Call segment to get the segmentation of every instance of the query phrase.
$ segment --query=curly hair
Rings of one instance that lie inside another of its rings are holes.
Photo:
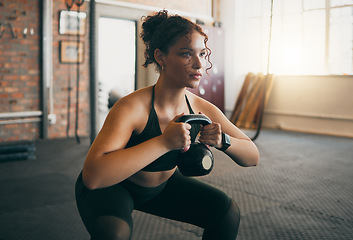
[[[169,15],[167,10],[161,10],[155,14],[146,17],[142,17],[143,22],[142,27],[142,31],[140,35],[146,47],[145,52],[145,62],[142,66],[146,67],[150,64],[155,63],[159,70],[161,67],[158,63],[154,57],[154,53],[156,49],[160,49],[163,53],[168,54],[169,48],[175,44],[181,37],[186,36],[193,31],[197,31],[204,37],[204,41],[207,51],[207,55],[206,57],[211,66],[207,70],[213,66],[209,60],[209,55],[211,54],[211,50],[207,46],[208,36],[204,32],[200,26],[194,23],[189,20],[178,15]]]

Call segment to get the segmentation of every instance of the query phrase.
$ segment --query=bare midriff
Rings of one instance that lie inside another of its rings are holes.
[[[169,179],[172,176],[176,169],[176,167],[172,169],[165,171],[154,172],[140,171],[128,178],[128,180],[140,186],[147,187],[154,187],[158,186]]]

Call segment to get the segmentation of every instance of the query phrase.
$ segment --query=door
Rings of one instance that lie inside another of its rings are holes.
[[[109,111],[117,100],[134,91],[136,87],[136,21],[127,19],[123,19],[109,15],[105,17],[104,12],[100,12],[97,22],[97,79],[98,83],[97,116],[97,128],[98,132],[101,128]]]

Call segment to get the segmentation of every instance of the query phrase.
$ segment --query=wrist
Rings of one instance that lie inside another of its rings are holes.
[[[228,149],[231,146],[230,137],[229,135],[223,132],[222,133],[222,140],[221,147],[218,148],[218,147],[215,148],[221,151],[224,151]]]
[[[173,148],[169,145],[167,140],[162,136],[164,135],[159,135],[161,136],[157,136],[156,138],[159,143],[159,144],[161,147],[162,151],[167,152],[173,150]]]

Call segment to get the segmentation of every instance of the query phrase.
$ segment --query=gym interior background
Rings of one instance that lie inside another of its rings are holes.
[[[353,2],[329,0],[273,1],[272,30],[270,34],[271,1],[255,0],[248,1],[238,0],[95,0],[94,14],[91,10],[92,1],[84,1],[81,7],[74,5],[69,10],[84,13],[81,24],[77,32],[76,15],[70,18],[64,13],[69,9],[64,0],[0,0],[0,146],[25,142],[40,143],[37,156],[38,162],[28,162],[1,163],[5,173],[1,179],[9,182],[14,177],[15,187],[21,175],[13,169],[23,169],[24,176],[30,175],[36,164],[44,164],[46,171],[55,167],[65,149],[69,147],[71,156],[75,156],[75,135],[83,139],[79,149],[81,157],[99,129],[110,106],[115,100],[132,91],[154,83],[157,75],[153,67],[143,68],[143,45],[137,34],[141,31],[141,16],[163,9],[185,16],[202,24],[209,33],[214,65],[210,75],[205,76],[196,93],[214,102],[227,116],[231,116],[246,76],[249,72],[256,73],[273,73],[275,77],[263,114],[262,129],[273,129],[265,134],[266,143],[258,142],[259,146],[274,147],[272,152],[261,147],[262,158],[269,161],[284,156],[293,160],[306,159],[300,166],[310,162],[311,172],[306,175],[294,175],[291,181],[295,181],[316,171],[315,179],[309,177],[309,181],[322,180],[322,175],[333,176],[327,168],[325,173],[319,171],[323,167],[315,166],[314,162],[327,158],[333,168],[332,158],[345,159],[336,163],[343,172],[341,181],[324,179],[326,183],[332,183],[332,189],[346,189],[346,179],[353,179],[348,170],[353,166],[352,142],[353,138],[353,56],[352,38],[353,26]],[[59,183],[65,174],[76,177],[76,172],[66,167],[73,163],[62,161],[60,171],[68,171],[57,179]],[[351,217],[333,219],[343,226],[352,226]],[[317,160],[308,146],[326,153]],[[280,174],[276,169],[281,163],[275,161],[276,166],[269,173],[273,175]],[[69,47],[78,41],[82,44],[78,50]],[[290,148],[294,143],[299,148],[306,148],[303,152]],[[56,154],[50,161],[44,158],[51,152]],[[318,211],[311,211],[309,215],[323,215]],[[329,151],[331,141],[335,141],[335,148]],[[51,146],[50,142],[63,146],[58,148]],[[68,181],[66,189],[70,189],[72,182]],[[296,209],[295,205],[288,205],[288,209]],[[81,59],[77,65],[77,51]],[[82,158],[75,169],[81,166]],[[6,189],[4,184],[0,184],[1,189]],[[69,154],[64,153],[62,157],[67,158]],[[253,176],[248,172],[250,182]],[[311,192],[317,188],[312,185]],[[283,148],[278,146],[284,142]],[[281,239],[297,239],[289,237]],[[77,220],[77,214],[72,213]],[[338,237],[329,239],[344,239]]]
[[[79,10],[86,13],[83,34],[78,37],[83,46],[82,51],[83,59],[78,68],[76,63],[67,63],[61,59],[63,54],[61,46],[62,42],[75,42],[78,36],[60,33],[60,12],[68,9],[64,0],[26,1],[18,0],[14,1],[0,0],[0,11],[1,34],[0,43],[0,85],[0,120],[1,142],[74,137],[76,121],[78,119],[78,136],[90,136],[91,129],[99,130],[99,109],[90,107],[90,101],[107,100],[101,76],[105,71],[103,65],[114,66],[113,62],[126,58],[114,56],[111,62],[99,63],[99,51],[96,55],[95,92],[91,95],[93,87],[90,81],[90,1],[85,1]],[[280,32],[281,38],[276,37],[276,18],[275,14],[272,38],[273,46],[278,46],[280,41],[288,40],[287,48],[282,44],[282,51],[288,55],[282,62],[288,61],[287,68],[276,64],[277,50],[272,46],[271,72],[276,76],[264,113],[263,127],[349,137],[353,137],[353,96],[350,92],[353,88],[352,69],[352,47],[345,43],[351,41],[351,14],[337,19],[340,29],[328,28],[337,35],[337,31],[346,32],[350,38],[339,35],[346,42],[335,42],[325,30],[325,25],[309,24],[308,28],[300,29],[305,33],[310,31],[319,36],[320,44],[315,42],[315,35],[307,42],[313,42],[312,46],[300,45],[308,49],[309,55],[292,55],[298,51],[298,44],[291,48],[289,39],[299,40],[293,36],[298,30],[294,24],[309,11],[295,15],[295,9],[290,10],[274,1],[274,9],[289,10],[289,17],[282,17],[293,31],[289,32]],[[217,88],[217,96],[224,94],[219,106],[228,116],[232,112],[247,72],[266,73],[268,31],[270,1],[234,1],[230,0],[152,1],[133,0],[132,1],[96,1],[95,17],[96,21],[96,52],[99,44],[98,33],[104,28],[99,26],[99,19],[117,19],[134,23],[130,36],[135,37],[134,43],[135,59],[129,60],[135,64],[132,83],[136,89],[155,83],[156,75],[153,67],[145,70],[141,66],[143,59],[143,46],[138,36],[140,30],[141,16],[164,8],[173,13],[178,13],[200,22],[207,26],[219,26],[214,28],[222,34],[214,45],[214,53],[220,63],[212,70],[217,79],[216,83],[222,82],[220,86],[212,85],[212,79],[204,84],[202,91],[206,91],[205,96]],[[323,65],[338,61],[347,68],[336,70],[332,68],[321,69],[313,64],[322,61]],[[296,62],[311,58],[311,63],[304,62],[308,71],[303,71]],[[79,93],[78,118],[76,116],[77,77],[79,81]],[[335,10],[351,10],[353,6],[345,3],[343,8],[332,8],[332,17]],[[116,34],[128,37],[127,32],[118,28]],[[337,45],[325,44],[325,36]],[[329,47],[342,55],[332,56]],[[95,115],[95,126],[92,128],[92,115]],[[327,11],[319,6],[319,14]],[[75,4],[70,10],[78,11]],[[314,31],[316,25],[320,31]],[[131,91],[131,86],[124,93]],[[311,51],[315,46],[321,47]],[[340,49],[336,45],[345,47]],[[115,79],[120,79],[122,74]]]

